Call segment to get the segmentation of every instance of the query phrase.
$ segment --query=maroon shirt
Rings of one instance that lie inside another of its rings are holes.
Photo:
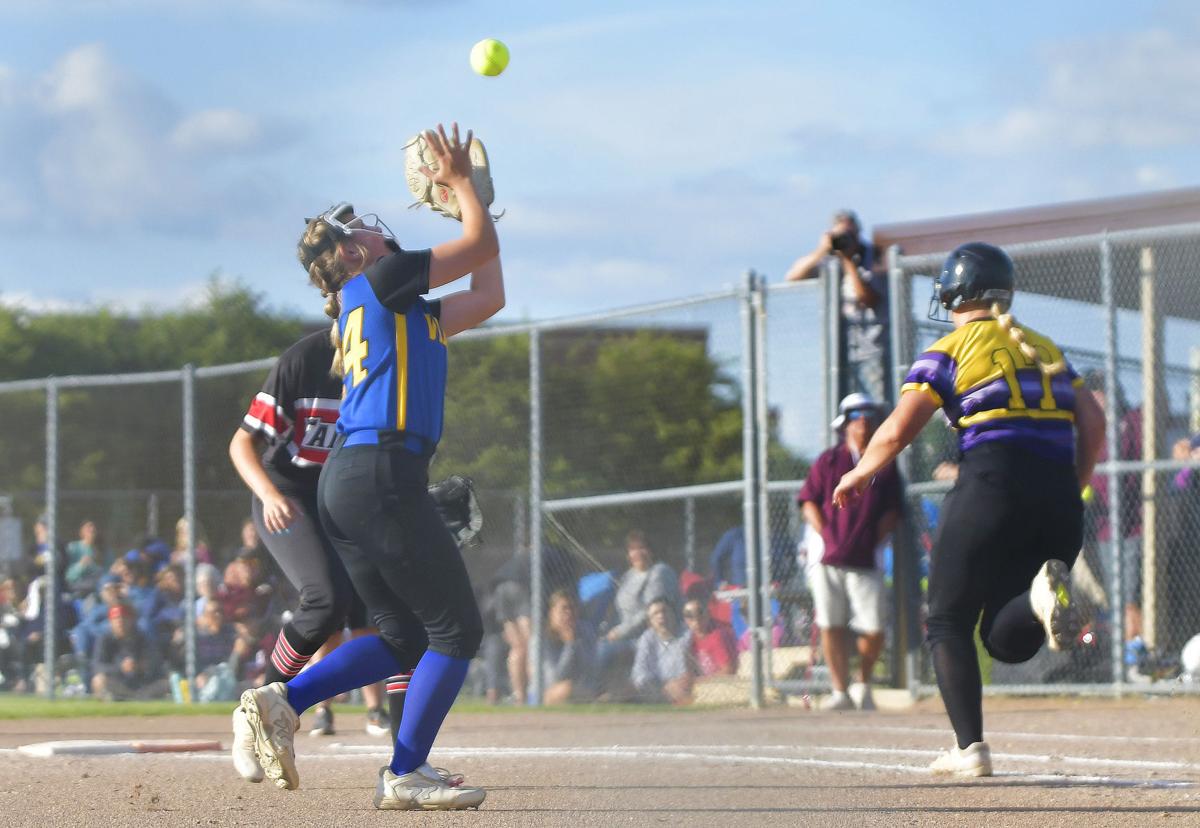
[[[824,522],[823,537],[825,549],[820,563],[853,568],[876,568],[875,550],[878,544],[880,523],[885,514],[901,507],[900,481],[893,462],[880,470],[861,496],[840,509],[833,507],[832,495],[842,476],[854,468],[856,462],[844,443],[825,451],[818,457],[797,497],[797,503],[812,502],[820,509]]]
[[[1135,472],[1118,475],[1120,496],[1118,505],[1124,537],[1133,537],[1142,535],[1142,474]],[[1126,412],[1118,422],[1118,441],[1120,460],[1140,460],[1142,456],[1142,408],[1135,408]],[[1107,473],[1096,473],[1091,482],[1096,498],[1095,508],[1092,512],[1097,540],[1108,541],[1111,536],[1108,507],[1109,499],[1109,477]],[[1101,443],[1096,462],[1101,463],[1108,461],[1108,445],[1106,440]]]

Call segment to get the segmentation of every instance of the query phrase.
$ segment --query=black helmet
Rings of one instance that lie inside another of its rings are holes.
[[[928,317],[935,320],[949,321],[948,311],[954,310],[964,302],[979,300],[1000,303],[1005,310],[1010,305],[1014,287],[1014,266],[1008,255],[1000,248],[983,242],[971,242],[959,246],[946,258],[941,274],[935,281]]]

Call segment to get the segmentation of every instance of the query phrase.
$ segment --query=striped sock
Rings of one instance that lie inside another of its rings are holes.
[[[392,743],[395,744],[403,714],[407,690],[412,675],[411,671],[406,673],[394,675],[388,678],[385,684],[388,702],[389,715],[392,739]]]
[[[311,667],[298,675],[288,683],[287,700],[298,714],[310,707],[344,692],[377,682],[401,670],[401,665],[381,638],[376,635],[365,635],[343,643]]]
[[[264,674],[264,684],[269,684],[276,681],[287,682],[298,674],[320,647],[320,643],[315,644],[302,638],[290,624],[284,626],[278,637]]]

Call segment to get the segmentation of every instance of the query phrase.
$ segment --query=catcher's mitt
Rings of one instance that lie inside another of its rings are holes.
[[[454,475],[429,487],[429,492],[435,502],[444,523],[460,546],[470,546],[477,538],[483,524],[483,516],[470,478],[458,475]]]
[[[436,184],[420,170],[424,165],[437,172],[438,166],[423,134],[418,134],[405,145],[405,173],[408,186],[416,200],[411,206],[415,208],[425,204],[435,211],[447,217],[461,221],[461,209],[456,195],[452,189],[444,185]],[[469,154],[472,165],[471,180],[486,210],[494,201],[494,188],[487,154],[483,144],[478,138],[473,138],[469,148]]]

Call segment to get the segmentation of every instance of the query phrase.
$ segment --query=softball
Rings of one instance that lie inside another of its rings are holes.
[[[486,76],[496,76],[502,73],[508,65],[509,59],[509,51],[505,44],[497,40],[489,38],[480,41],[473,46],[470,55],[470,64],[476,73]]]

